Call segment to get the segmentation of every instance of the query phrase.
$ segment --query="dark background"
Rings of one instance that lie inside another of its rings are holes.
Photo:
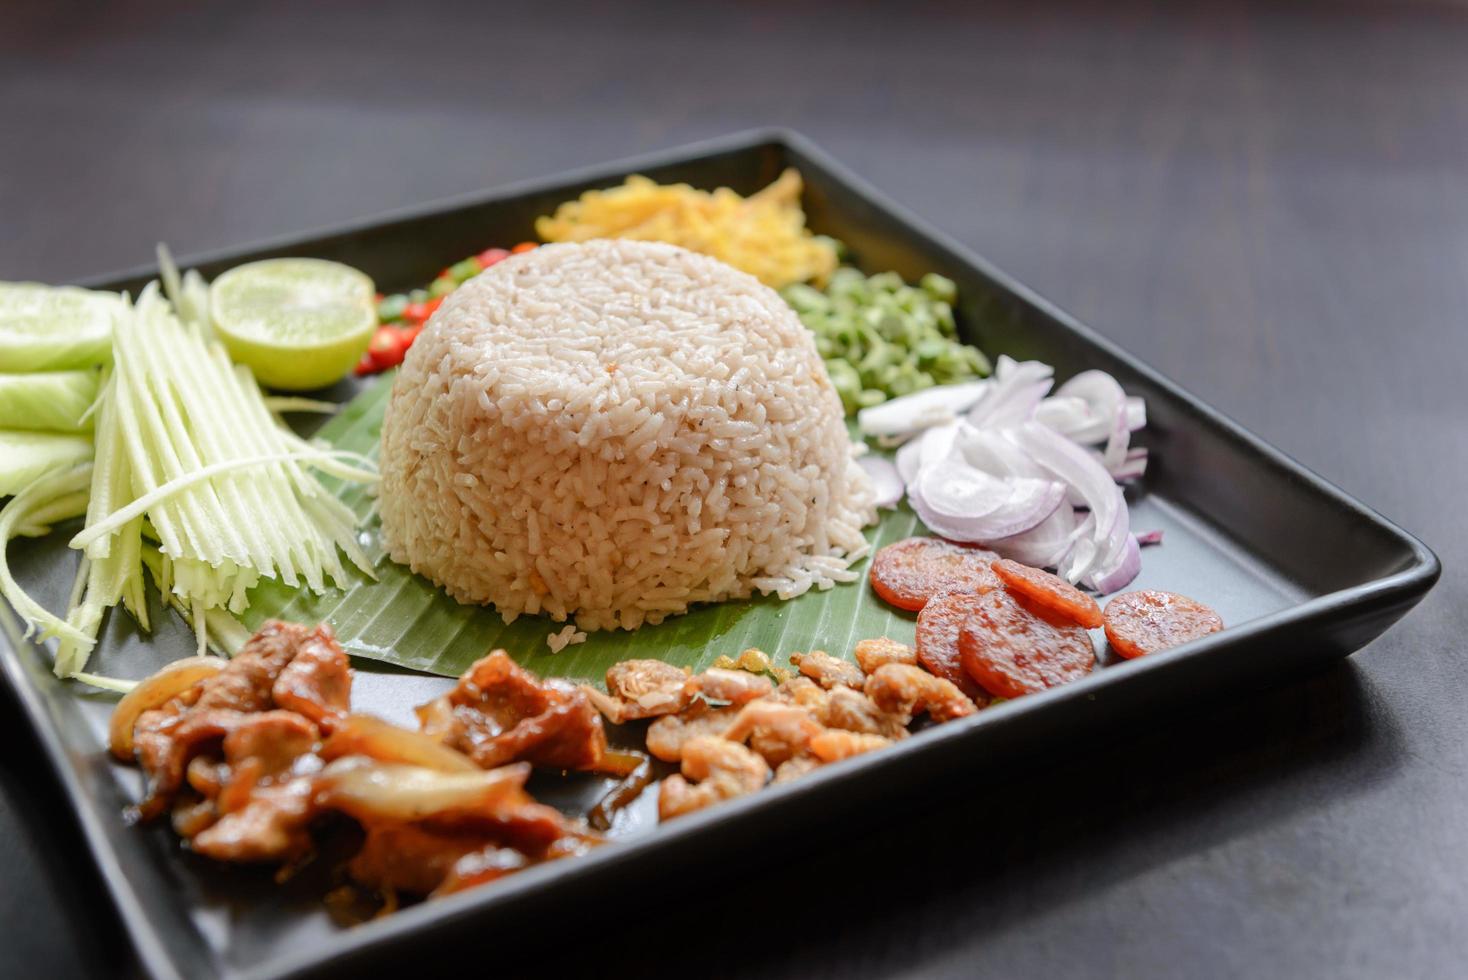
[[[437,4],[4,4],[0,29],[0,278],[66,281],[148,261],[158,239],[185,255],[762,124],[797,127],[895,198],[1427,541],[1447,567],[1441,584],[1403,624],[1346,663],[1263,694],[1157,716],[1154,725],[1075,745],[1002,775],[949,777],[955,796],[915,796],[856,833],[839,812],[794,855],[765,863],[748,855],[563,927],[568,940],[520,944],[487,926],[476,969],[501,972],[887,976],[1456,976],[1468,961],[1468,669],[1464,663],[1468,453],[1468,10],[1448,4],[804,4]],[[0,698],[0,975],[117,975],[137,969],[35,746]]]

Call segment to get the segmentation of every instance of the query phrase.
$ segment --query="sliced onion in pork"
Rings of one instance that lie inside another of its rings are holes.
[[[857,417],[859,429],[865,436],[882,437],[906,437],[929,427],[950,422],[969,409],[982,398],[990,382],[981,380],[930,388],[895,398],[881,404],[860,410]]]
[[[528,763],[518,763],[490,770],[450,773],[413,765],[386,763],[360,756],[349,756],[330,763],[319,776],[317,802],[365,822],[381,821],[406,822],[449,816],[492,816],[531,801],[522,788],[531,771]]]
[[[381,762],[406,764],[444,772],[475,772],[480,769],[469,757],[428,734],[398,726],[370,715],[352,714],[338,722],[334,731],[322,746],[320,754],[328,760],[356,755],[369,757]]]
[[[211,656],[197,656],[172,662],[141,682],[120,700],[113,710],[109,725],[109,747],[114,756],[130,763],[134,756],[134,731],[137,720],[143,712],[159,708],[203,680],[218,674],[228,662],[223,658]]]
[[[892,508],[903,498],[905,490],[905,482],[893,462],[885,457],[866,455],[858,458],[857,463],[867,474],[871,480],[875,491],[874,504],[880,508]]]

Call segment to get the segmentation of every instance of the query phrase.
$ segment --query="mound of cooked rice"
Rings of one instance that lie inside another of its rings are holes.
[[[632,628],[684,611],[694,603],[749,596],[755,589],[787,598],[857,577],[847,566],[868,548],[860,529],[875,519],[872,487],[854,457],[839,401],[808,331],[774,291],[717,260],[661,243],[602,240],[542,247],[499,263],[450,295],[411,349],[394,385],[382,432],[380,507],[383,537],[392,558],[433,580],[461,602],[492,603],[508,621],[522,613],[545,613],[587,629]]]

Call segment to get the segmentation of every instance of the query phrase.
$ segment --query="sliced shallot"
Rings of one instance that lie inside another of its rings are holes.
[[[1046,398],[1053,382],[1053,369],[1044,363],[999,357],[992,379],[917,393],[860,413],[863,432],[884,437],[919,435],[898,450],[892,471],[884,461],[865,462],[878,486],[879,503],[893,497],[896,480],[904,484],[910,505],[933,532],[956,541],[979,544],[1024,564],[1055,568],[1061,577],[1108,593],[1132,581],[1140,567],[1139,545],[1155,539],[1133,536],[1121,483],[1142,477],[1147,465],[1147,449],[1131,447],[1131,433],[1146,424],[1144,400],[1128,396],[1112,376],[1096,369],[1079,373]]]
[[[885,457],[866,455],[858,458],[857,463],[868,475],[872,482],[875,492],[874,504],[880,508],[893,508],[903,497],[906,489],[905,482],[896,465]]]
[[[980,380],[924,389],[859,411],[857,418],[860,431],[867,436],[890,438],[905,438],[927,428],[953,421],[982,398],[990,382]]]
[[[918,482],[909,490],[909,500],[920,518],[934,531],[953,540],[965,542],[984,542],[1024,532],[1040,523],[1062,504],[1066,491],[1063,484],[1052,481],[1018,478],[997,478],[973,467],[960,459],[950,458],[923,467]]]

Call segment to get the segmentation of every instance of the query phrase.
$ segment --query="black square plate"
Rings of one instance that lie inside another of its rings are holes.
[[[317,256],[347,262],[393,288],[429,281],[443,265],[487,246],[530,238],[534,218],[587,189],[617,184],[629,173],[751,193],[793,164],[803,173],[811,226],[846,241],[868,273],[892,268],[910,280],[935,270],[958,282],[960,329],[987,352],[1051,362],[1061,379],[1086,368],[1104,369],[1148,403],[1149,425],[1140,435],[1152,454],[1143,492],[1132,502],[1134,527],[1164,529],[1165,545],[1148,550],[1137,588],[1162,587],[1201,598],[1219,611],[1230,628],[1179,649],[1107,668],[1071,685],[996,707],[849,762],[641,833],[577,859],[541,865],[506,880],[347,930],[333,926],[322,911],[319,882],[273,884],[268,873],[212,867],[183,851],[167,827],[127,828],[119,814],[140,790],[137,772],[112,764],[103,746],[111,700],[54,679],[46,653],[21,638],[8,608],[0,606],[7,640],[0,660],[73,805],[91,850],[146,967],[158,976],[275,976],[368,970],[411,943],[475,936],[476,945],[528,913],[561,908],[571,897],[626,894],[633,883],[742,843],[764,840],[851,807],[896,796],[898,787],[964,770],[1112,721],[1145,719],[1161,702],[1276,680],[1321,660],[1347,655],[1372,640],[1422,598],[1440,573],[1438,560],[1423,544],[891,203],[798,135],[764,130],[389,215],[338,229],[192,260],[208,278],[240,262],[278,255]],[[188,652],[193,639],[170,616],[153,639],[143,642],[118,615],[102,634],[112,668],[135,677]],[[50,608],[64,605],[75,559],[58,537],[12,545],[12,562],[24,584]],[[360,671],[354,701],[390,718],[435,692],[447,682],[367,667]],[[88,284],[97,288],[137,290],[157,273],[151,267]]]

